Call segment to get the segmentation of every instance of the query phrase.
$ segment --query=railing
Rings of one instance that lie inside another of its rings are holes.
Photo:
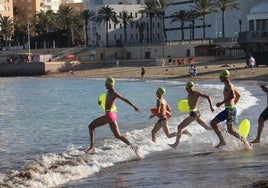
[[[268,31],[248,31],[244,32],[240,32],[238,38],[238,42],[242,43],[245,42],[268,42]]]

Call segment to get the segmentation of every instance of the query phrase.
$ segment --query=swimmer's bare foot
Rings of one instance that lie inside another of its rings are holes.
[[[168,144],[171,148],[176,149],[178,148],[178,144],[174,143],[175,144]]]
[[[253,147],[252,143],[249,143],[249,141],[246,145],[246,150],[252,150],[253,148]]]
[[[193,136],[192,135],[188,130],[183,130],[182,134],[185,134],[189,136]]]
[[[92,153],[96,150],[94,149],[96,148],[90,147],[85,150],[83,151],[86,153]]]
[[[260,143],[260,140],[258,139],[256,139],[250,142],[250,143],[254,144],[255,143]]]
[[[221,148],[219,147],[223,146],[227,144],[225,142],[221,142],[216,146],[215,147],[216,149]]]
[[[131,145],[132,150],[133,150],[139,159],[142,159],[143,158],[140,152],[140,147],[136,145]]]

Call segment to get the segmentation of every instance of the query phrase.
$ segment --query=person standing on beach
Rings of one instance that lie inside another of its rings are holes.
[[[155,142],[156,142],[156,134],[162,127],[164,131],[164,132],[168,138],[171,138],[176,136],[177,134],[176,132],[170,133],[169,127],[168,124],[168,119],[166,115],[167,111],[170,112],[171,110],[171,108],[165,99],[164,96],[166,92],[164,88],[162,87],[161,87],[157,89],[156,94],[158,98],[156,102],[156,114],[151,115],[149,118],[150,119],[156,116],[160,118],[159,119],[152,130],[151,135],[152,133],[152,141]],[[182,133],[187,134],[191,134],[186,130]]]
[[[187,127],[189,125],[194,121],[196,121],[207,130],[212,130],[212,127],[207,123],[200,117],[201,115],[198,109],[197,109],[199,102],[200,98],[203,97],[207,99],[209,103],[211,111],[214,112],[214,107],[213,109],[212,101],[210,96],[203,93],[199,91],[194,90],[194,83],[190,81],[186,83],[186,90],[188,93],[188,94],[187,98],[190,109],[190,111],[189,116],[182,121],[178,126],[177,138],[174,144],[169,144],[169,146],[175,149],[177,149],[182,135],[183,129]]]
[[[137,107],[131,102],[127,99],[125,98],[117,92],[116,92],[114,88],[115,82],[114,78],[110,77],[106,79],[105,85],[107,90],[105,106],[105,115],[102,116],[92,121],[88,126],[90,138],[90,144],[89,148],[87,148],[84,152],[91,153],[95,151],[94,143],[95,135],[95,128],[102,126],[108,123],[114,135],[117,139],[119,139],[128,145],[131,145],[131,147],[135,152],[138,156],[138,146],[132,145],[129,141],[125,136],[121,135],[118,124],[117,123],[117,115],[115,111],[114,110],[115,100],[118,98],[122,100],[134,108],[136,112],[141,112],[141,109]]]
[[[249,61],[249,67],[253,70],[255,66],[256,62],[254,57],[252,56],[250,56]]]
[[[262,134],[264,127],[264,123],[268,118],[268,87],[264,84],[263,84],[260,86],[262,90],[266,93],[267,93],[267,107],[263,110],[258,119],[258,130],[256,138],[252,141],[250,142],[253,143],[260,143],[261,134]]]
[[[220,141],[216,148],[218,148],[224,145],[226,145],[226,143],[217,124],[222,121],[227,120],[227,129],[228,133],[229,133],[242,141],[245,145],[247,149],[251,149],[251,145],[243,136],[239,134],[235,128],[235,122],[237,110],[235,106],[235,105],[239,100],[241,96],[237,89],[235,87],[231,82],[230,77],[230,72],[227,70],[222,70],[220,73],[219,79],[225,84],[223,92],[224,100],[216,104],[217,108],[224,104],[225,106],[225,110],[224,110],[214,117],[211,122],[211,125],[213,129],[219,138]]]
[[[141,79],[144,79],[145,71],[145,69],[143,65],[141,68]]]

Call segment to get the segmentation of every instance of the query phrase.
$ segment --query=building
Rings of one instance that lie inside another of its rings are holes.
[[[68,3],[83,3],[83,0],[61,0],[62,5],[63,4]]]
[[[246,55],[247,61],[251,55],[255,58],[257,66],[258,65],[268,65],[267,58],[268,60],[268,0],[263,0],[252,8],[250,12],[247,16],[247,21],[249,26],[247,30],[240,33],[239,32],[238,42],[242,49],[246,52],[247,56]]]
[[[250,11],[252,7],[256,5],[256,3],[263,1],[261,0],[239,0],[235,1],[239,4],[239,10],[234,9],[234,10],[227,9],[225,13],[225,38],[237,38],[238,33],[240,30],[244,31],[248,29],[247,15]],[[190,10],[194,4],[194,0],[175,0],[172,7],[171,5],[166,12],[166,16],[168,17],[165,21],[167,32],[167,37],[169,41],[175,41],[181,39],[181,33],[180,22],[176,22],[170,23],[172,18],[169,18],[170,15],[177,11],[184,10]],[[216,13],[206,14],[206,38],[210,39],[223,38],[222,29],[222,22],[221,11],[218,9]],[[195,20],[195,27],[194,32],[195,39],[203,39],[203,30],[201,17]],[[184,28],[185,41],[190,39],[190,34],[192,29],[190,26],[191,22],[186,22]]]
[[[162,42],[163,38],[162,19],[154,17],[152,21],[153,29],[152,27],[153,33],[150,37],[149,22],[149,17],[145,15],[141,15],[138,11],[142,9],[142,4],[144,4],[144,0],[141,1],[137,0],[105,0],[101,1],[95,0],[84,0],[84,9],[93,10],[96,14],[99,9],[103,7],[108,6],[114,10],[118,17],[123,11],[127,11],[128,15],[132,15],[134,22],[128,25],[127,26],[126,30],[127,36],[125,40],[124,27],[122,23],[115,24],[113,23],[108,23],[108,44],[106,44],[106,40],[107,40],[105,24],[104,22],[100,23],[92,22],[92,20],[89,24],[89,39],[88,43],[93,46],[107,46],[105,45],[114,46],[121,46],[124,44],[134,44],[138,45],[142,42],[143,43],[150,42],[151,39],[154,42]],[[142,23],[145,26],[143,31],[139,31],[139,27]]]
[[[51,10],[56,13],[59,9],[59,7],[61,3],[62,0],[52,0],[54,1],[50,0],[41,0],[41,10],[45,11],[50,10]]]
[[[67,6],[71,7],[76,14],[81,14],[79,13],[83,12],[84,8],[83,3],[73,3],[67,2],[65,3],[61,3],[60,7],[61,6]]]
[[[252,7],[256,5],[256,3],[263,1],[261,0],[239,0],[235,1],[239,4],[239,10],[233,10],[227,9],[225,13],[225,38],[230,38],[235,41],[237,37],[239,32],[247,30],[249,26],[247,21],[247,17]],[[108,5],[114,9],[118,14],[123,10],[127,10],[135,16],[139,10],[142,9],[142,5],[144,4],[145,0],[98,0],[85,0],[84,3],[85,9],[93,10],[96,12],[102,7]],[[166,10],[165,15],[165,25],[167,37],[167,41],[181,41],[181,33],[180,22],[175,22],[171,23],[171,16],[174,12],[182,10],[191,10],[194,4],[194,0],[175,0],[172,5]],[[206,39],[215,39],[223,37],[222,28],[221,16],[221,12],[218,8],[218,12],[209,14],[206,15]],[[183,27],[185,37],[183,38],[186,40],[191,40],[191,32],[195,31],[194,32],[194,39],[203,39],[203,23],[200,16],[196,21],[194,31],[190,22],[186,22],[184,28]],[[104,24],[95,24],[91,23],[89,31],[90,35],[90,39],[89,43],[104,43],[106,37],[105,32]],[[125,42],[122,38],[122,29],[115,27],[109,28],[109,44],[113,45],[117,43],[121,40],[121,44]],[[159,30],[157,26],[160,19],[155,19],[154,22],[155,22],[153,30],[154,36],[154,42],[163,42],[163,38],[162,23],[159,23]],[[133,28],[129,27],[127,33],[132,36],[133,41],[129,39],[128,43],[137,42],[138,34]],[[141,15],[138,13],[137,18],[136,16],[134,20],[141,21]],[[147,42],[148,37],[143,42]],[[148,19],[145,21],[148,22]]]
[[[35,1],[30,0],[28,1],[14,0],[14,7],[17,11],[16,19],[21,25],[25,25],[33,20],[36,13],[36,12],[40,12],[40,4],[41,4],[40,0],[33,0]]]
[[[13,18],[13,1],[10,1],[0,0],[0,14],[3,16],[9,16],[12,20]]]

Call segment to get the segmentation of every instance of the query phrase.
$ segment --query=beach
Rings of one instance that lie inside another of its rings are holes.
[[[244,146],[240,141],[223,132],[227,145],[216,151],[213,149],[218,143],[218,139],[213,131],[207,131],[194,122],[187,128],[193,136],[183,136],[178,150],[171,149],[168,144],[173,143],[175,138],[167,138],[161,129],[158,134],[156,143],[151,142],[151,131],[157,118],[149,119],[150,109],[155,107],[155,90],[160,87],[164,87],[167,92],[165,96],[172,108],[172,117],[169,121],[170,129],[175,131],[178,125],[189,114],[180,112],[177,107],[178,101],[186,97],[185,82],[189,80],[188,70],[190,64],[179,66],[145,66],[146,71],[144,80],[140,79],[141,66],[130,66],[81,70],[73,69],[73,72],[51,73],[44,76],[32,77],[7,77],[0,80],[1,95],[0,100],[2,107],[0,111],[1,119],[0,128],[0,187],[129,187],[215,187],[256,187],[261,185],[266,186],[267,174],[268,129],[264,129],[261,144],[256,144],[253,151],[245,151]],[[198,68],[197,80],[195,82],[195,88],[208,94],[212,97],[214,104],[222,99],[223,83],[218,80],[219,71],[228,68],[231,73],[234,85],[238,88],[242,96],[237,106],[239,110],[237,126],[244,119],[249,119],[251,123],[251,128],[248,140],[253,140],[257,132],[259,114],[266,106],[266,94],[260,89],[259,84],[267,82],[267,67],[262,66],[252,70],[245,67],[245,63],[241,59],[195,63]],[[98,98],[101,94],[106,92],[104,81],[107,76],[112,76],[116,78],[116,90],[129,99],[143,110],[140,114],[120,100],[116,104],[118,111],[120,130],[132,142],[140,146],[143,159],[139,161],[132,149],[114,137],[108,125],[96,129],[96,154],[85,154],[84,150],[89,144],[88,126],[91,121],[103,114],[103,110],[97,103]],[[207,101],[200,101],[200,108],[203,118],[208,122],[223,108],[217,108],[213,114],[210,110]],[[23,149],[17,146],[24,146]]]
[[[260,81],[268,81],[268,66],[260,66],[253,69],[248,68],[244,59],[227,59],[211,60],[203,58],[201,62],[192,63],[197,66],[198,72],[197,74],[198,80],[214,80],[218,81],[219,72],[224,69],[228,69],[231,73],[231,79],[234,80]],[[49,73],[42,77],[61,78],[65,78],[71,76],[79,78],[103,78],[107,77],[124,78],[132,78],[137,79],[141,78],[141,66],[137,66],[107,67],[104,66],[97,69],[95,68],[85,70],[73,71],[73,75],[68,72],[54,73]],[[146,66],[146,63],[143,63],[146,71],[145,75],[145,79],[178,79],[185,80],[189,79],[189,69],[190,65],[189,63],[182,65],[170,65],[161,66],[163,65],[153,66]]]

